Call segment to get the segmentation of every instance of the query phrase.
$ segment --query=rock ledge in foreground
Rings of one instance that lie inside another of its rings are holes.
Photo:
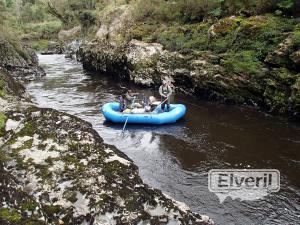
[[[92,125],[76,117],[50,109],[41,109],[33,106],[20,111],[5,112],[6,120],[5,125],[2,130],[0,157],[1,161],[0,206],[0,224],[18,224],[22,222],[35,224],[119,224],[213,224],[212,220],[207,217],[192,213],[173,200],[167,197],[160,191],[149,187],[143,183],[138,174],[138,169],[128,157],[114,147],[105,144],[96,131],[92,129]]]

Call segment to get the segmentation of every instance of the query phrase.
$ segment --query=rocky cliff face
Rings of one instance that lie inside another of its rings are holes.
[[[46,75],[44,71],[38,64],[38,59],[35,53],[29,48],[22,46],[17,43],[9,41],[0,37],[0,67],[4,68],[12,74],[12,75],[20,80],[30,80],[39,77]]]
[[[0,173],[1,180],[0,187],[0,224],[7,224],[108,224],[189,224],[210,225],[215,223],[208,217],[190,212],[184,204],[171,199],[158,190],[152,188],[143,183],[138,174],[138,169],[128,157],[114,147],[103,143],[102,139],[89,123],[78,118],[52,109],[40,108],[28,101],[25,88],[15,80],[16,77],[23,80],[23,76],[16,76],[13,66],[11,67],[14,77],[7,71],[0,69]],[[24,65],[28,69],[28,65],[18,57],[9,56],[9,63],[16,62],[18,66]],[[17,67],[18,73],[24,69]],[[4,60],[3,65],[9,65]]]
[[[251,16],[230,16],[215,21],[209,20],[193,24],[160,23],[155,20],[148,20],[144,18],[140,21],[134,19],[134,8],[124,5],[107,7],[100,13],[101,21],[98,32],[94,41],[83,45],[79,51],[79,57],[82,61],[85,69],[107,73],[146,87],[154,87],[159,85],[163,77],[168,77],[179,91],[205,99],[232,104],[244,104],[251,105],[275,114],[286,115],[296,119],[300,119],[300,89],[299,85],[300,79],[300,34],[299,19],[290,19],[270,14]]]
[[[269,55],[266,60],[268,63],[277,64],[279,68],[271,68],[266,65],[255,75],[236,72],[228,70],[228,61],[232,60],[228,54],[215,54],[211,51],[190,51],[187,53],[171,52],[164,49],[163,45],[156,43],[146,43],[141,41],[133,40],[127,44],[120,46],[116,46],[103,41],[99,42],[93,42],[82,46],[79,53],[85,69],[103,72],[125,79],[129,80],[139,85],[150,87],[159,85],[163,77],[169,77],[173,82],[177,90],[206,99],[233,104],[246,104],[256,106],[273,113],[277,113],[290,116],[299,119],[300,105],[300,89],[299,84],[300,78],[299,71],[287,69],[281,64],[289,60],[293,68],[298,68],[297,50],[290,51],[282,49],[285,53],[280,52],[283,44],[278,47],[279,49]],[[242,54],[240,59],[236,58],[236,64],[240,64],[239,60],[247,56]]]

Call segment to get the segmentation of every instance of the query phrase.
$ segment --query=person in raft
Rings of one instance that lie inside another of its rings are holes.
[[[120,111],[124,113],[131,113],[132,110],[136,108],[140,108],[143,106],[139,103],[135,102],[136,98],[136,94],[137,95],[140,93],[135,93],[131,90],[128,90],[124,96],[120,97],[119,101],[120,103]]]
[[[166,103],[167,105],[167,111],[170,111],[170,99],[172,92],[172,88],[168,85],[167,81],[164,80],[163,79],[162,84],[159,88],[159,93],[161,96],[161,103],[162,101],[161,108],[163,112],[165,108]]]

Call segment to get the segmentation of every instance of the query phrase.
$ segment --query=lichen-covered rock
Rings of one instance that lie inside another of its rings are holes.
[[[20,99],[22,98],[25,99],[29,99],[29,96],[24,86],[18,82],[16,82],[14,78],[4,69],[1,69],[0,67],[0,94],[1,92],[0,97],[4,98],[8,96],[7,95],[13,96]]]
[[[97,71],[113,75],[113,76],[117,76],[123,79],[129,79],[129,70],[130,70],[124,48],[120,46],[114,46],[106,41],[96,42],[97,41],[86,44],[81,46],[78,52],[78,57],[83,64],[84,69],[93,71]]]
[[[45,223],[57,223],[61,221],[65,224],[81,224],[85,223],[96,224],[137,224],[143,222],[153,224],[213,224],[210,218],[205,220],[200,215],[189,212],[178,203],[164,195],[159,191],[151,188],[144,184],[138,175],[138,169],[128,157],[112,146],[105,145],[97,133],[92,129],[92,125],[73,116],[50,109],[40,109],[33,106],[25,110],[6,112],[6,121],[5,132],[1,139],[1,159],[2,169],[12,176],[14,182],[13,189],[6,185],[2,194],[4,196],[6,192],[11,193],[10,199],[3,197],[0,203],[1,211],[15,212],[15,221],[36,219]],[[15,189],[27,198],[22,201],[18,201],[18,194],[14,195]],[[6,218],[0,214],[0,218],[9,222],[10,218]]]
[[[293,35],[290,35],[290,36],[280,43],[275,51],[268,54],[265,60],[268,63],[278,66],[285,67],[299,71],[300,71],[300,43],[296,42]]]
[[[14,44],[14,45],[10,42],[4,39],[0,38],[0,67],[4,68],[9,71],[12,75],[20,80],[30,80],[36,77],[40,77],[45,75],[44,70],[38,66],[38,59],[34,51],[26,47],[22,47],[18,44]]]
[[[69,58],[80,61],[78,57],[77,59],[78,52],[80,47],[82,43],[82,40],[76,39],[77,40],[73,40],[71,43],[67,44],[64,51],[66,59],[67,58]]]

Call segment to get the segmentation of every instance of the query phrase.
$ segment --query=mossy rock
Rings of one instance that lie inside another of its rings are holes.
[[[21,131],[19,132],[18,133],[19,136],[33,136],[35,133],[36,127],[34,123],[34,122],[31,121],[26,123],[25,124]]]
[[[4,113],[0,113],[0,137],[4,135],[5,133],[5,128],[7,117]]]
[[[254,51],[242,51],[240,52],[232,52],[226,56],[226,57],[221,63],[221,64],[226,70],[228,74],[236,73],[239,74],[244,74],[250,76],[262,76],[265,74],[262,72],[263,64],[257,59],[256,54]]]
[[[16,223],[20,222],[22,217],[21,216],[16,209],[1,208],[0,211],[0,218],[5,221],[12,223]]]
[[[33,212],[38,206],[38,203],[36,201],[30,200],[21,204],[21,210],[24,211],[29,211]]]

